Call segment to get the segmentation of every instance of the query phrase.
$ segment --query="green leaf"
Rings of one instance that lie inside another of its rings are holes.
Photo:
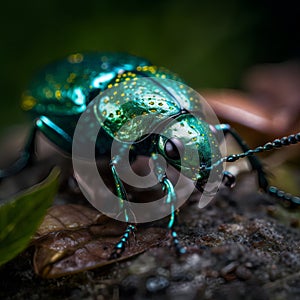
[[[46,179],[40,183],[30,188],[20,195],[1,204],[0,205],[0,265],[1,265],[10,260],[27,247],[31,237],[35,233],[45,214],[47,209],[51,205],[58,188],[58,177],[60,172],[58,168],[54,168]]]

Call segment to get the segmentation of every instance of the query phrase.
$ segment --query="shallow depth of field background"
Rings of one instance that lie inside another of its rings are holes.
[[[249,67],[258,63],[279,62],[300,57],[299,10],[294,2],[286,1],[277,3],[265,0],[259,1],[206,1],[176,0],[161,1],[157,0],[147,1],[88,1],[34,0],[32,1],[6,1],[1,4],[0,20],[1,24],[1,62],[0,133],[11,124],[18,124],[26,121],[26,116],[19,108],[20,95],[33,74],[45,65],[72,52],[97,50],[102,51],[123,51],[146,57],[155,64],[164,66],[178,73],[194,88],[220,88],[224,87],[239,88],[242,76]]]

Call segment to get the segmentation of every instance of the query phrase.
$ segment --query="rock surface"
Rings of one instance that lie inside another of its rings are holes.
[[[254,177],[248,175],[242,178],[234,190],[222,189],[213,202],[201,210],[197,208],[197,202],[191,202],[181,209],[177,230],[181,243],[188,248],[187,254],[177,257],[167,239],[158,246],[150,248],[144,253],[124,261],[118,262],[109,266],[55,279],[43,279],[35,274],[32,264],[33,246],[10,262],[0,268],[0,299],[173,299],[300,299],[299,281],[300,277],[300,245],[299,212],[289,211],[265,196],[256,192],[253,182]],[[166,221],[159,221],[154,226],[164,228]]]

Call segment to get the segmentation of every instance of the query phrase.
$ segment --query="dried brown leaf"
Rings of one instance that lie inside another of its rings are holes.
[[[109,218],[93,209],[78,205],[63,205],[52,207],[40,228],[35,238],[35,242],[36,249],[34,257],[34,267],[37,274],[46,278],[52,278],[84,271],[89,269],[98,268],[133,256],[143,252],[166,238],[166,231],[161,228],[142,228],[137,231],[135,237],[131,237],[126,249],[120,258],[109,260],[109,257],[113,250],[114,245],[119,241],[120,237],[125,230],[126,224]]]

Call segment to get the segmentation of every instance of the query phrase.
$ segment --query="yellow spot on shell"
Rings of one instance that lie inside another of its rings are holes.
[[[70,73],[69,77],[67,78],[67,82],[70,83],[72,83],[76,77],[76,74],[74,73]]]
[[[60,90],[56,90],[55,92],[55,96],[59,101],[61,98],[61,91]]]
[[[108,88],[112,88],[113,86],[114,85],[110,84],[109,83]]]
[[[83,56],[81,53],[75,53],[77,54],[73,54],[68,57],[68,61],[71,63],[78,63],[82,62],[84,57]]]
[[[149,71],[153,74],[156,72],[156,68],[154,66],[150,66],[152,67],[149,67]]]
[[[44,91],[46,98],[52,98],[53,96],[53,92],[49,89],[44,89]]]
[[[37,101],[36,100],[34,97],[30,96],[25,96],[22,101],[21,106],[23,110],[27,111],[31,109],[35,106]]]

